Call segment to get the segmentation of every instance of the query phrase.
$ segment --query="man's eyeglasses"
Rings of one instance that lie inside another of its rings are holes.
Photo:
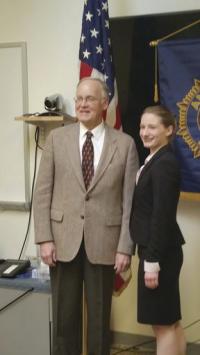
[[[96,97],[92,96],[88,96],[84,97],[78,96],[79,97],[75,97],[74,100],[76,104],[82,104],[84,100],[85,103],[91,104],[98,100]]]

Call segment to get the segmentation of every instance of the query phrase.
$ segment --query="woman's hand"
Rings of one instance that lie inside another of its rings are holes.
[[[158,281],[159,276],[159,272],[145,272],[144,274],[144,278],[145,286],[148,288],[153,289],[157,288],[159,284],[159,279]]]

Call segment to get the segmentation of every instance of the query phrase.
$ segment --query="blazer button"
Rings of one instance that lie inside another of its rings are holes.
[[[88,201],[90,199],[89,195],[86,195],[85,197],[85,201]]]
[[[84,215],[79,216],[82,218],[80,219],[84,219]]]

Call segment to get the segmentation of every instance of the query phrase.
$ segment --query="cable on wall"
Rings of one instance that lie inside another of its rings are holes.
[[[34,189],[36,176],[37,166],[37,162],[38,148],[43,149],[39,146],[38,142],[39,143],[40,130],[38,126],[37,125],[35,132],[35,144],[36,142],[35,149],[34,167],[33,179],[32,181],[31,194],[30,207],[29,214],[28,223],[26,232],[22,247],[20,252],[18,260],[20,260],[26,244],[30,227],[31,218],[32,214],[32,210],[33,196]]]

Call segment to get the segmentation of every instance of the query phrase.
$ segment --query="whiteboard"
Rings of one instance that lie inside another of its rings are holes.
[[[29,152],[28,127],[26,123],[18,122],[14,118],[28,112],[28,89],[26,44],[23,42],[18,43],[6,43],[0,44],[0,208],[7,209],[27,209],[30,201],[29,170]]]

